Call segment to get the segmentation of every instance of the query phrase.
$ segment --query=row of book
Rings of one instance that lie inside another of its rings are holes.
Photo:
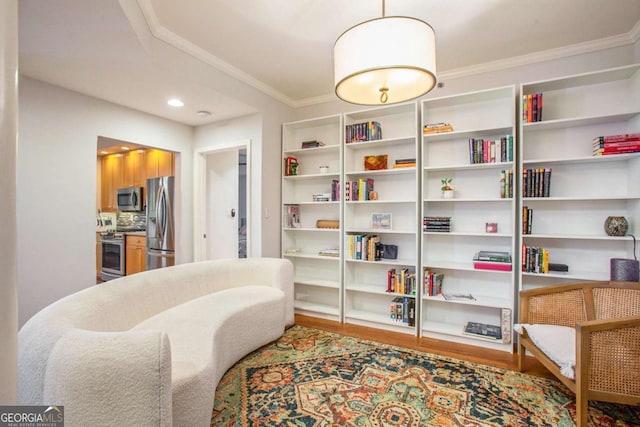
[[[522,172],[523,185],[522,190],[522,197],[550,197],[550,191],[552,168],[533,168],[531,169],[524,169]]]
[[[474,255],[473,260],[474,269],[500,271],[512,271],[512,258],[510,252],[498,251],[488,251],[482,250]]]
[[[507,170],[500,170],[499,183],[500,198],[513,198],[513,191],[514,187],[513,182],[513,172],[512,168]]]
[[[400,322],[408,326],[415,326],[415,298],[409,297],[395,297],[390,304],[390,318],[396,322]]]
[[[469,144],[469,160],[471,164],[495,163],[500,162],[508,162],[513,161],[513,136],[509,135],[495,140],[491,140],[479,138],[471,138],[468,140]]]
[[[494,341],[499,341],[503,343],[510,343],[512,336],[511,326],[512,316],[512,309],[506,307],[501,308],[500,321],[500,325],[489,324],[478,322],[468,321],[463,328],[462,334]]]
[[[523,95],[522,104],[522,116],[523,122],[528,123],[543,121],[542,119],[543,93],[534,93],[530,94]]]
[[[387,272],[387,292],[392,293],[398,293],[408,295],[416,295],[417,291],[416,278],[416,273],[405,267],[398,270],[395,268],[390,268]]]
[[[522,272],[539,273],[545,274],[549,272],[549,250],[545,248],[541,247],[528,246],[523,243],[522,250]]]
[[[635,153],[640,152],[640,133],[632,133],[630,134],[621,134],[596,137],[593,141],[593,150],[592,152],[593,156],[600,156]]]
[[[522,211],[522,234],[531,234],[532,232],[533,210],[527,206],[523,206]]]
[[[284,176],[293,176],[297,175],[297,172],[299,165],[297,157],[289,156],[285,158],[284,159]]]
[[[382,133],[380,123],[376,121],[367,121],[369,122],[358,123],[345,126],[345,143],[349,144],[358,142],[378,140],[382,139]]]
[[[370,197],[372,191],[374,191],[374,178],[361,178],[356,181],[347,181],[345,184],[345,193],[346,201],[364,201],[371,200]]]
[[[380,241],[380,237],[376,235],[360,234],[350,234],[348,237],[348,257],[353,260],[376,261],[380,261],[382,254],[382,245]]]
[[[451,232],[451,217],[433,216],[423,216],[423,231],[428,232]]]
[[[442,294],[442,287],[444,275],[443,273],[437,273],[432,271],[428,268],[424,268],[422,295],[434,296]]]

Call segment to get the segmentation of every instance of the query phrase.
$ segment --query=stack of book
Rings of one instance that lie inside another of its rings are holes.
[[[499,181],[500,195],[501,198],[513,198],[513,169],[508,170],[501,170],[500,175]]]
[[[593,156],[600,156],[635,153],[640,152],[640,133],[632,133],[630,134],[622,134],[596,137],[593,141]]]
[[[453,131],[453,128],[451,124],[446,122],[438,122],[440,123],[428,124],[424,125],[423,130],[423,135],[426,135],[436,133],[449,132]]]
[[[416,275],[408,268],[402,268],[398,271],[394,268],[392,268],[387,271],[387,292],[392,293],[398,293],[408,295],[416,295],[417,290],[416,283]]]
[[[326,145],[321,141],[313,140],[311,141],[305,141],[301,143],[301,148],[303,149],[312,148],[316,148]]]
[[[506,162],[513,161],[513,136],[509,135],[495,140],[491,140],[479,138],[471,138],[468,140],[469,144],[469,160],[471,164]]]
[[[395,162],[393,166],[393,168],[402,168],[415,167],[416,165],[416,158],[408,158],[404,159],[399,159],[395,160]]]
[[[312,193],[312,198],[313,202],[325,202],[332,201],[332,193],[314,193],[313,195]]]
[[[339,201],[340,199],[340,182],[341,181],[333,179],[335,180],[332,180],[331,189],[331,201]]]
[[[503,271],[512,271],[512,259],[509,252],[493,251],[481,251],[476,253],[473,259],[474,269]]]
[[[551,168],[537,168],[533,169],[523,169],[522,173],[523,175],[523,184],[522,193],[523,197],[549,197],[550,195],[551,176],[552,170]]]
[[[467,322],[463,330],[463,334],[470,335],[493,340],[502,340],[502,330],[501,326],[482,323],[476,322]]]
[[[543,93],[535,93],[533,94],[529,94],[523,95],[522,106],[523,122],[528,123],[537,122],[542,121],[542,109],[543,103],[542,101],[543,97]]]
[[[395,321],[400,322],[408,326],[415,326],[415,299],[412,297],[395,297],[390,304],[390,318]]]
[[[442,286],[444,274],[432,272],[428,268],[424,268],[423,283],[423,290],[422,288],[423,295],[434,296],[442,294]]]
[[[423,219],[423,231],[428,232],[451,232],[451,217],[429,216],[424,216]]]
[[[346,125],[345,130],[345,143],[349,144],[364,141],[382,140],[381,124],[376,121],[367,121],[369,122],[358,123],[350,125]]]
[[[318,253],[319,256],[335,257],[339,257],[340,255],[339,248],[328,248],[324,249],[321,249]]]

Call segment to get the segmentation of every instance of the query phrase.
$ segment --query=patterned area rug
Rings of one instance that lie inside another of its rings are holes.
[[[359,339],[295,325],[286,331],[281,339],[252,353],[233,366],[221,380],[217,388],[211,426],[316,426],[320,427],[351,426],[574,426],[575,398],[560,382],[511,371]],[[591,426],[640,426],[640,407],[590,402],[589,417]]]

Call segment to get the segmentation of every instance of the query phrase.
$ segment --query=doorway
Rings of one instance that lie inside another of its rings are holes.
[[[200,165],[199,172],[200,192],[195,197],[200,200],[196,205],[196,224],[200,228],[196,235],[200,243],[196,248],[196,259],[201,260],[228,258],[247,258],[250,253],[250,199],[249,178],[250,152],[248,140],[220,148],[214,148],[199,152],[196,157]]]

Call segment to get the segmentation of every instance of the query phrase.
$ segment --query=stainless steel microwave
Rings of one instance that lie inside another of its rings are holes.
[[[117,190],[117,209],[122,212],[134,212],[143,211],[144,207],[143,192],[143,187],[129,187],[127,188],[121,188]]]

